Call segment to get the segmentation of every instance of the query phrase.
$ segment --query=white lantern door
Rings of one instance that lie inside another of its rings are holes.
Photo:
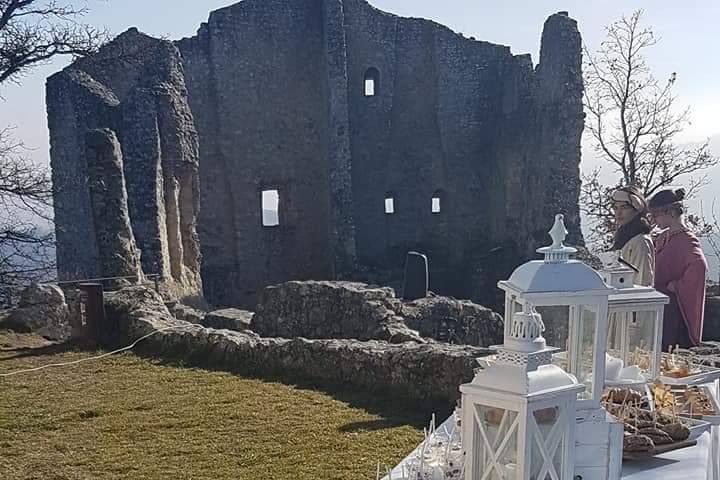
[[[472,416],[470,420],[472,426],[471,435],[473,436],[472,443],[476,448],[467,460],[471,463],[466,470],[469,475],[467,480],[508,480],[517,478],[518,470],[518,436],[521,419],[519,412],[511,409],[487,405],[474,404],[462,407],[469,409]]]
[[[549,403],[545,405],[530,405],[532,414],[528,416],[528,445],[526,449],[530,455],[529,462],[530,470],[528,478],[536,480],[563,480],[571,478],[574,464],[571,455],[574,440],[573,435],[575,424],[574,408],[565,402],[560,405]]]

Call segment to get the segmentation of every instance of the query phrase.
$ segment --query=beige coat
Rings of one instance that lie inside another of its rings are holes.
[[[644,286],[654,286],[655,258],[655,252],[653,242],[649,235],[642,234],[638,234],[627,242],[620,252],[623,259],[637,268],[639,272],[635,273],[633,280],[635,285]]]
[[[617,355],[617,351],[621,348],[621,333],[622,327],[626,322],[630,323],[628,332],[631,347],[640,345],[641,339],[646,349],[653,336],[653,315],[644,312],[640,312],[634,315],[630,314],[614,314],[609,317],[608,345],[611,355]],[[633,284],[640,286],[654,286],[655,266],[655,254],[654,245],[649,235],[638,234],[627,242],[621,251],[621,257],[626,261],[637,268],[638,272],[634,273]]]

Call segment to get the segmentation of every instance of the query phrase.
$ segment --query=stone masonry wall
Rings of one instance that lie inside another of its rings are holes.
[[[389,390],[406,398],[423,400],[440,399],[453,406],[459,397],[459,385],[472,379],[477,357],[489,355],[491,351],[477,347],[442,344],[424,344],[408,343],[395,345],[380,341],[363,341],[348,339],[321,340],[266,338],[254,334],[204,328],[174,319],[154,291],[132,286],[115,293],[106,299],[107,321],[114,323],[122,334],[121,342],[128,342],[156,332],[137,346],[140,350],[159,357],[180,357],[197,364],[254,374],[285,374],[300,379],[336,382],[374,390]]]
[[[262,287],[291,280],[349,279],[398,286],[407,250],[428,254],[432,291],[491,305],[498,304],[496,284],[544,243],[555,213],[564,213],[572,244],[582,244],[578,210],[580,142],[583,127],[580,35],[576,23],[563,11],[546,19],[538,65],[527,55],[514,55],[508,47],[470,39],[428,20],[400,17],[377,10],[364,0],[244,0],[211,13],[194,37],[172,42],[157,40],[130,29],[93,57],[79,61],[48,80],[48,107],[58,216],[58,264],[63,275],[99,271],[96,244],[79,253],[73,244],[94,237],[94,225],[88,221],[84,179],[83,133],[90,128],[112,128],[117,134],[124,158],[130,217],[145,273],[159,272],[187,291],[198,291],[202,282],[207,300],[214,305],[252,307]],[[279,191],[279,226],[262,226],[264,190]],[[375,95],[365,95],[365,79],[375,81]],[[384,213],[386,197],[394,199],[394,214]],[[439,198],[440,212],[431,211],[431,198]]]
[[[204,155],[200,167],[202,208],[199,233],[204,254],[203,270],[209,302],[217,304],[235,304],[252,306],[262,286],[293,279],[332,278],[335,264],[330,244],[330,213],[329,98],[323,25],[322,1],[247,0],[212,13],[197,37],[178,42],[187,74],[190,105],[201,120],[197,125]],[[278,190],[280,226],[266,227],[262,225],[261,194],[262,190]]]
[[[47,102],[57,233],[57,263],[60,280],[112,276],[123,272],[110,266],[119,261],[133,265],[135,251],[99,245],[98,238],[107,238],[106,231],[116,219],[93,218],[89,179],[112,174],[100,163],[104,157],[95,155],[87,133],[96,129],[108,129],[114,133],[125,181],[112,191],[115,198],[107,201],[127,202],[131,232],[119,227],[112,234],[136,239],[143,273],[162,275],[162,287],[170,297],[194,298],[202,295],[200,272],[200,252],[196,226],[199,207],[198,142],[191,111],[187,105],[185,85],[178,53],[172,43],[152,38],[130,29],[101,49],[95,57],[80,60],[47,80]]]
[[[383,340],[392,343],[411,341],[418,343],[430,342],[434,340],[485,347],[501,343],[503,332],[502,318],[487,308],[465,301],[433,295],[427,298],[411,302],[404,302],[397,298],[393,289],[349,282],[310,281],[304,282],[293,281],[267,287],[261,293],[250,328],[262,336],[290,338],[301,337],[317,339],[336,338],[349,338],[361,340]]]

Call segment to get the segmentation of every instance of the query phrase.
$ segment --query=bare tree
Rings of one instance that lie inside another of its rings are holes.
[[[15,139],[9,126],[0,124],[0,305],[10,303],[19,288],[31,281],[45,277],[54,271],[53,235],[50,216],[51,182],[47,168],[36,165],[27,157],[27,150],[21,141]],[[23,76],[57,56],[77,57],[93,53],[108,38],[106,33],[79,21],[86,12],[86,8],[77,8],[69,1],[64,3],[53,0],[0,0],[0,87],[9,83],[20,83]]]
[[[645,53],[659,42],[651,28],[641,27],[642,11],[636,11],[629,17],[623,17],[606,28],[606,37],[597,53],[585,52],[584,64],[586,129],[592,139],[595,153],[613,168],[615,179],[611,184],[604,183],[601,167],[583,178],[582,207],[591,220],[591,241],[603,248],[612,242],[613,217],[609,200],[611,192],[619,186],[635,185],[647,196],[678,181],[684,181],[689,196],[707,183],[702,171],[717,164],[719,160],[711,155],[708,142],[692,147],[677,145],[677,136],[690,122],[690,109],[679,109],[672,89],[676,81],[676,72],[666,82],[660,82],[654,77],[646,61]],[[701,230],[705,228],[697,216],[688,216]]]

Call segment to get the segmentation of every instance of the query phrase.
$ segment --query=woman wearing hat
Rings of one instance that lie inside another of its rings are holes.
[[[690,232],[685,225],[683,216],[685,209],[682,202],[685,197],[684,189],[672,190],[661,190],[651,198],[649,203],[650,211],[656,225],[664,230],[656,240],[655,245],[656,259],[655,288],[670,297],[670,302],[665,308],[663,328],[663,350],[676,344],[684,347],[699,345],[702,338],[705,296],[705,283],[707,268],[706,260],[697,237]]]
[[[634,269],[633,284],[641,286],[650,286],[654,285],[655,265],[655,251],[650,234],[652,227],[648,218],[649,214],[647,202],[640,191],[634,186],[619,188],[612,195],[612,206],[617,228],[612,249],[620,252],[620,258]],[[636,345],[643,339],[653,338],[653,326],[652,319],[641,313],[636,314],[616,313],[609,316],[609,325],[608,336],[609,344],[612,349],[621,349],[623,325],[626,321],[630,322],[629,330],[632,344]]]
[[[613,250],[620,250],[620,257],[635,270],[633,281],[634,285],[652,286],[654,282],[655,252],[650,233],[652,228],[648,218],[649,213],[647,202],[639,190],[634,187],[624,187],[615,191],[612,196],[614,217],[618,226],[614,238]]]

